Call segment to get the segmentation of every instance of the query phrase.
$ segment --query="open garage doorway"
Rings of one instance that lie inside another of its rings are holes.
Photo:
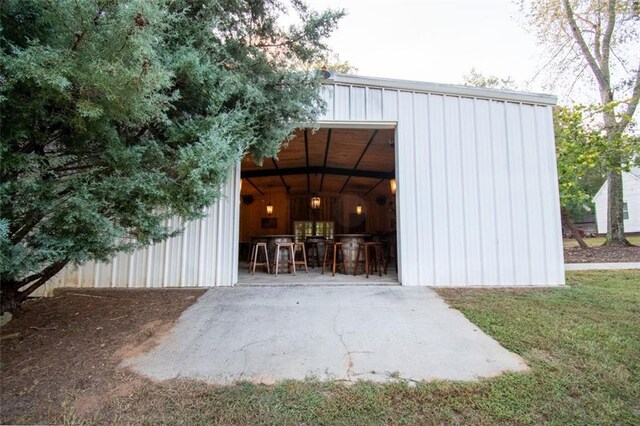
[[[240,249],[238,285],[398,284],[398,263],[395,190],[396,186],[395,124],[379,123],[346,128],[336,124],[321,125],[319,129],[299,129],[292,140],[280,151],[277,158],[267,158],[260,166],[248,155],[241,163]],[[302,246],[306,249],[307,273],[302,263],[296,263],[296,275],[291,274],[287,265],[291,253],[280,249],[278,275],[274,274],[277,243],[295,242],[295,261],[302,262]],[[255,273],[250,272],[252,255],[255,249]],[[321,271],[325,252],[329,254],[323,275]],[[334,276],[332,252],[335,248],[337,252]],[[270,274],[267,271],[265,251],[268,257]],[[365,256],[365,244],[370,255]]]

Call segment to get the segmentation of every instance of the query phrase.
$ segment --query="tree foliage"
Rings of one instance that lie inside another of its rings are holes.
[[[203,209],[217,199],[230,167],[248,152],[257,160],[275,155],[291,135],[296,123],[312,121],[322,108],[319,93],[320,78],[303,70],[302,65],[312,63],[327,52],[323,42],[337,24],[342,11],[314,12],[301,0],[283,3],[278,0],[156,0],[6,0],[1,4],[0,95],[0,273],[2,281],[2,310],[14,306],[68,263],[78,264],[91,260],[105,261],[118,252],[158,242],[177,231],[163,226],[165,219],[176,215],[187,220],[199,218]],[[284,13],[296,14],[296,23],[286,27],[278,23]]]
[[[517,90],[516,82],[509,76],[505,78],[493,75],[485,75],[474,68],[472,68],[469,73],[463,76],[464,85],[469,86],[485,88],[502,89]]]
[[[624,135],[628,132],[640,99],[640,15],[635,2],[619,0],[522,0],[522,6],[540,40],[552,49],[550,62],[555,64],[560,75],[571,75],[575,81],[585,78],[585,83],[593,82],[592,87],[597,88],[602,121],[608,141],[607,154],[611,167],[607,169],[608,188],[608,219],[607,242],[616,245],[628,245],[624,233],[621,168],[629,161],[624,151],[617,150]]]
[[[592,199],[596,192],[602,184],[607,170],[628,171],[632,166],[640,161],[637,155],[640,151],[640,139],[626,134],[621,134],[618,139],[612,140],[593,117],[601,113],[601,107],[577,105],[571,108],[559,107],[554,107],[554,124],[561,209],[565,221],[581,216],[593,207]],[[621,152],[627,160],[621,165],[618,160]]]

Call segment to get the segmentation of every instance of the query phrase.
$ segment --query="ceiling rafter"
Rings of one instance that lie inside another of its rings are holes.
[[[327,141],[325,151],[323,166],[323,169],[326,169],[328,156],[332,133],[332,129],[329,129],[328,132],[327,137]],[[317,192],[322,192],[322,189],[324,181],[325,172],[322,172],[321,183],[320,181],[319,191]]]
[[[365,196],[369,195],[371,192],[383,182],[384,182],[385,179],[380,179],[377,183],[370,188],[365,194]]]
[[[306,161],[306,167],[309,168],[309,160],[308,139],[308,130],[309,129],[305,128],[304,133],[305,157]],[[310,175],[311,174],[307,173],[307,192],[311,192],[310,187]]]
[[[289,168],[269,169],[248,170],[241,172],[241,178],[254,178],[280,176],[279,177],[295,175],[303,175],[307,173],[330,175],[357,177],[384,179],[390,179],[394,177],[394,172],[385,172],[365,170],[358,170],[342,168],[315,166],[307,167],[295,167]]]
[[[280,174],[276,174],[279,176],[284,188],[285,188],[286,193],[289,194],[290,188],[286,183],[283,174],[279,173]],[[279,172],[279,170],[280,170],[276,160],[273,156],[271,159],[274,166],[275,170]]]
[[[244,179],[252,186],[262,195],[264,195],[264,192],[248,178],[247,177],[243,177],[243,179]]]
[[[378,131],[379,130],[375,129],[372,134],[369,140],[360,156],[356,162],[354,168],[352,169],[356,170],[367,151],[371,145]],[[351,176],[349,176],[342,187],[339,192],[342,193],[351,179]]]

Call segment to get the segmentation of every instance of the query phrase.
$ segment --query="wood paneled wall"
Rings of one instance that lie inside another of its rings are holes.
[[[247,241],[254,236],[264,235],[287,234],[293,233],[293,222],[301,220],[316,220],[320,221],[331,220],[336,222],[335,233],[348,233],[350,228],[350,214],[356,212],[356,206],[360,203],[363,207],[362,215],[366,223],[366,233],[387,232],[395,229],[395,205],[393,198],[387,200],[384,205],[380,205],[374,197],[367,197],[361,194],[339,194],[321,195],[321,208],[314,212],[310,207],[310,197],[306,195],[292,195],[288,196],[284,193],[275,193],[270,195],[255,197],[251,204],[242,203],[240,210],[240,241]],[[266,205],[270,202],[274,207],[274,214],[270,217],[278,219],[278,227],[274,229],[262,229],[261,224],[261,219],[266,217]]]

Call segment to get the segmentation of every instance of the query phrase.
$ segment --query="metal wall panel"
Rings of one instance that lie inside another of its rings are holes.
[[[516,92],[477,91],[477,97],[453,91],[448,95],[443,85],[433,92],[418,90],[395,90],[387,85],[370,86],[358,91],[357,77],[348,77],[348,84],[341,84],[339,76],[325,93],[327,104],[335,106],[325,119],[343,122],[347,120],[396,122],[396,157],[398,241],[400,279],[403,285],[555,285],[564,283],[564,273],[554,141],[550,100],[543,95],[522,94],[520,103]],[[365,120],[361,119],[363,103],[365,107]]]
[[[334,83],[327,83],[322,92],[327,105],[323,126],[330,127],[330,121],[385,124],[396,124],[396,158],[399,279],[403,285],[555,285],[564,283],[564,273],[554,141],[550,96],[468,89],[438,85],[401,83],[396,90],[388,84],[380,85],[357,84],[358,77],[337,77]],[[237,281],[240,168],[238,164],[223,191],[224,197],[208,209],[206,218],[185,225],[182,235],[130,254],[120,254],[107,264],[90,262],[78,268],[68,268],[47,284],[46,290],[59,286],[98,287],[166,287],[234,285]],[[167,222],[174,227],[183,227],[177,218]]]
[[[110,263],[89,262],[79,267],[68,267],[46,284],[40,293],[49,294],[54,287],[89,287],[112,288],[121,287],[144,288],[167,287],[197,287],[228,286],[237,283],[237,265],[239,234],[239,190],[240,168],[238,164],[231,172],[229,181],[222,189],[222,198],[206,210],[206,217],[184,224],[177,218],[167,220],[167,225],[173,229],[185,228],[181,235],[129,254],[125,253],[118,254]]]

